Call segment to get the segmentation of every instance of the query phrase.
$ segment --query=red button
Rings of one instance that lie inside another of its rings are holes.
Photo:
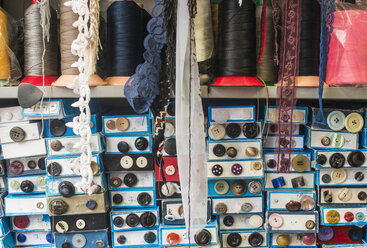
[[[176,245],[180,243],[180,236],[178,234],[174,233],[169,233],[167,236],[167,242],[171,245]]]
[[[348,222],[352,222],[354,219],[354,214],[351,212],[346,212],[344,215],[344,219]]]
[[[15,226],[20,229],[23,229],[27,227],[29,223],[29,219],[28,216],[15,216],[13,220],[14,226]]]

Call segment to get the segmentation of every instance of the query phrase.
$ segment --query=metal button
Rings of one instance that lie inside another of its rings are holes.
[[[106,123],[106,127],[111,130],[117,129],[116,128],[115,121],[113,120],[108,120]]]
[[[331,142],[331,146],[335,148],[342,148],[344,146],[345,140],[344,136],[342,134],[338,133],[334,133],[330,136]]]
[[[133,187],[137,184],[138,180],[137,176],[135,174],[129,173],[125,175],[123,180],[125,185],[128,187]]]
[[[274,213],[270,215],[268,219],[269,225],[273,227],[274,228],[280,228],[283,224],[283,218],[280,214]]]
[[[34,186],[33,182],[28,180],[23,180],[25,181],[22,181],[20,185],[20,189],[25,193],[29,193],[33,191],[34,190]]]
[[[194,240],[198,245],[202,245],[203,246],[207,245],[211,242],[212,236],[210,232],[206,229],[202,229],[201,231],[197,232],[194,236]]]
[[[64,200],[60,199],[53,199],[55,200],[51,200],[51,202],[49,204],[49,209],[51,213],[57,215],[61,215],[67,212],[69,207],[67,203]]]
[[[20,229],[25,229],[29,224],[29,220],[28,216],[14,216],[13,218],[13,222],[14,226]]]
[[[135,141],[135,145],[136,149],[140,150],[138,151],[143,151],[147,149],[149,144],[147,139],[144,137],[138,137]]]
[[[72,242],[73,246],[75,246],[77,248],[81,248],[85,247],[85,246],[87,242],[87,240],[85,236],[81,234],[74,234],[72,238]]]
[[[214,209],[217,214],[222,215],[226,213],[227,213],[227,205],[224,203],[218,203],[215,205],[215,209]]]
[[[245,123],[243,126],[243,133],[245,137],[249,139],[253,139],[257,137],[259,132],[259,128],[256,122],[252,122],[254,123]]]
[[[15,142],[19,142],[23,141],[26,135],[25,131],[22,128],[18,127],[14,127],[10,130],[9,134],[10,138]]]
[[[331,166],[332,167],[338,169],[343,167],[345,163],[345,158],[343,154],[339,153],[336,153],[332,154],[329,160],[329,162]]]
[[[31,169],[35,169],[37,167],[37,163],[33,160],[29,160],[27,163],[28,168]]]
[[[163,196],[168,197],[172,197],[176,192],[176,184],[171,182],[168,182],[164,183],[161,187],[161,192]]]
[[[137,167],[141,168],[145,168],[148,164],[148,161],[146,157],[142,156],[141,156],[136,159],[136,163]]]
[[[38,168],[42,170],[45,170],[46,166],[45,159],[45,157],[40,158],[37,162]]]
[[[327,190],[323,192],[324,201],[328,203],[331,203],[333,200],[332,193],[328,190]]]
[[[221,165],[217,164],[215,164],[212,168],[212,173],[213,175],[218,176],[222,175],[223,171],[223,167]]]
[[[303,178],[303,176],[299,176],[291,179],[291,183],[293,188],[299,188],[305,186],[304,176]]]
[[[291,239],[289,235],[285,234],[280,234],[282,235],[278,235],[278,237],[276,239],[276,243],[281,247],[288,247],[291,242]]]
[[[169,176],[171,176],[175,174],[176,172],[176,170],[174,166],[172,165],[168,165],[165,169],[165,174]]]
[[[314,229],[315,225],[315,222],[312,220],[308,220],[307,222],[306,220],[305,227],[310,230]]]
[[[20,184],[17,180],[14,180],[10,181],[10,188],[14,190],[18,190],[20,188]]]
[[[224,138],[226,134],[226,132],[224,126],[220,124],[214,124],[210,126],[208,130],[208,133],[211,139],[212,138],[214,140],[220,140]]]
[[[122,217],[118,216],[114,218],[113,221],[114,226],[118,227],[122,227],[124,224],[124,219]]]
[[[125,236],[123,235],[119,235],[117,238],[117,242],[120,244],[125,244],[127,240]]]
[[[361,222],[363,222],[365,219],[365,214],[361,212],[357,212],[355,215],[355,217],[356,221]]]
[[[233,139],[238,137],[239,135],[240,137],[241,132],[241,128],[239,124],[235,123],[231,123],[226,126],[225,131],[228,137],[232,138]]]
[[[180,235],[179,235],[175,233],[172,232],[168,234],[166,239],[167,243],[174,246],[179,244],[181,240],[181,239]]]
[[[145,228],[151,228],[156,225],[157,219],[156,215],[151,212],[147,211],[149,212],[144,212],[140,217],[140,224]]]
[[[220,180],[216,182],[214,186],[214,189],[216,193],[222,195],[226,194],[229,190],[229,186],[227,182],[223,180]]]
[[[94,210],[97,206],[97,202],[94,200],[88,200],[86,203],[86,207],[91,210]]]
[[[324,174],[321,178],[322,182],[327,184],[328,183],[332,182],[331,181],[331,176],[328,174]]]
[[[130,149],[130,147],[128,143],[124,141],[120,141],[117,145],[117,150],[118,148],[119,152],[124,153],[128,153]]]
[[[352,191],[350,189],[346,188],[342,188],[337,194],[340,201],[341,200],[343,202],[348,202],[352,197]]]
[[[255,181],[251,181],[248,185],[248,189],[250,193],[255,195],[260,193],[262,190],[262,185],[260,181],[254,180]]]
[[[174,135],[175,133],[175,128],[174,124],[170,123],[171,122],[166,122],[165,125],[164,133],[164,137],[170,137]]]
[[[361,240],[364,236],[365,231],[363,230],[365,229],[357,226],[351,226],[348,231],[348,236],[350,240],[355,241],[361,241]]]
[[[75,224],[77,228],[81,230],[85,228],[86,224],[86,222],[82,219],[78,219]]]
[[[116,120],[115,124],[116,128],[120,131],[126,131],[129,127],[130,124],[128,119],[124,117],[121,117],[117,119]]]
[[[339,184],[343,183],[347,178],[347,171],[344,169],[334,169],[333,171],[332,169],[331,175],[331,179],[334,183]]]
[[[365,201],[367,198],[367,193],[363,191],[360,191],[357,196],[360,201]]]
[[[155,233],[151,231],[150,231],[144,234],[144,241],[149,244],[153,243],[155,242],[157,238]]]
[[[44,207],[44,203],[42,202],[38,202],[36,205],[37,208],[39,209],[43,209]]]
[[[296,201],[290,200],[292,201],[289,201],[286,205],[286,209],[289,211],[296,211],[300,210],[301,206],[301,203]]]
[[[67,129],[64,121],[62,120],[54,119],[56,120],[52,120],[50,124],[50,131],[53,136],[58,137],[63,136],[65,134],[66,130]]]
[[[61,195],[65,197],[70,197],[74,195],[75,193],[75,189],[74,184],[68,181],[64,181],[60,183],[58,187],[58,190]]]
[[[68,242],[64,242],[61,244],[61,248],[72,248],[71,244]]]
[[[51,144],[51,149],[54,151],[60,151],[62,147],[62,143],[58,140],[52,140],[50,146]]]
[[[318,154],[316,160],[317,164],[321,165],[321,166],[325,165],[327,161],[327,157],[323,154]]]
[[[174,138],[169,138],[165,140],[164,149],[164,150],[167,154],[171,156],[175,156],[177,154],[176,145],[176,139]]]
[[[235,247],[239,246],[242,242],[242,238],[240,234],[238,233],[230,233],[227,237],[226,241],[229,246],[231,247]]]
[[[232,226],[234,223],[234,218],[232,216],[228,215],[229,216],[225,216],[223,219],[223,224],[228,227]]]
[[[354,176],[355,180],[358,181],[363,181],[364,179],[364,173],[359,171],[360,172],[356,172]]]
[[[139,225],[140,223],[139,218],[140,217],[135,214],[129,214],[126,218],[126,224],[130,227],[135,227]]]
[[[363,129],[364,124],[364,120],[360,113],[351,113],[346,117],[345,122],[345,126],[346,128],[349,132],[356,133]]]
[[[329,146],[331,142],[330,138],[327,136],[325,136],[321,138],[321,142],[323,146]]]
[[[120,187],[122,184],[122,180],[118,177],[111,177],[110,180],[110,185],[113,187]]]
[[[112,198],[113,202],[113,203],[118,204],[122,203],[123,199],[122,195],[118,193],[117,193],[113,195],[113,200]]]
[[[53,162],[48,165],[48,173],[52,176],[59,176],[61,174],[62,170],[62,168],[60,164],[56,162]]]
[[[303,172],[307,170],[309,166],[309,160],[306,156],[302,155],[296,155],[292,160],[292,168],[297,172]]]
[[[343,112],[339,111],[333,111],[328,115],[327,119],[327,123],[330,129],[336,131],[342,130],[345,126],[345,116]]]
[[[277,162],[273,159],[269,159],[271,160],[268,160],[266,165],[267,165],[268,168],[272,169],[276,167],[277,166]]]
[[[332,224],[336,224],[338,223],[340,219],[340,215],[338,211],[334,210],[329,210],[326,214],[326,219],[328,223]]]
[[[137,197],[138,204],[142,206],[148,206],[152,201],[152,196],[145,192],[141,192],[143,193],[139,193],[139,195]]]
[[[237,156],[237,152],[236,148],[233,147],[229,147],[226,152],[227,156],[231,158],[233,158]]]
[[[262,216],[258,215],[251,215],[253,216],[249,216],[251,217],[247,219],[247,223],[250,227],[255,228],[259,228],[261,227],[263,223],[263,219]]]
[[[96,246],[99,247],[105,247],[106,245],[104,241],[102,240],[97,240],[96,242]]]
[[[264,241],[264,237],[259,233],[252,233],[248,238],[248,240],[249,244],[253,247],[258,247],[262,245]]]
[[[216,144],[213,148],[213,152],[215,156],[220,157],[224,156],[226,152],[226,148],[221,144]]]
[[[254,147],[248,147],[245,149],[245,153],[247,157],[256,157],[259,153],[259,152],[258,148]]]
[[[349,211],[345,213],[344,216],[345,221],[350,222],[352,222],[354,219],[354,214],[351,212]]]
[[[247,187],[245,182],[241,180],[238,180],[234,181],[231,185],[231,192],[236,195],[239,196],[243,195],[246,191]]]
[[[253,205],[251,203],[245,202],[247,203],[243,203],[241,206],[241,211],[244,212],[251,212],[253,209]]]
[[[10,162],[9,171],[13,174],[18,175],[22,174],[24,170],[24,166],[23,163],[17,160]]]
[[[134,162],[132,158],[129,156],[123,156],[120,161],[120,164],[123,169],[129,169],[133,166]]]
[[[243,169],[243,168],[240,164],[236,163],[232,165],[231,170],[232,174],[235,175],[240,175],[242,173]]]
[[[260,170],[262,167],[262,163],[259,161],[252,161],[251,164],[251,169],[254,170]]]
[[[55,224],[55,228],[58,233],[64,233],[68,231],[69,230],[69,226],[67,222],[63,221],[59,221]]]
[[[334,231],[332,227],[330,226],[320,226],[318,234],[318,239],[320,239],[322,241],[326,242],[331,240],[334,236]]]
[[[351,165],[353,167],[359,167],[363,165],[365,161],[365,156],[363,152],[356,150],[357,151],[353,151],[348,155],[347,160],[350,166]]]

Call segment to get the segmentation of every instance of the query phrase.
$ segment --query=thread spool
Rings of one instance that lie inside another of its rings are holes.
[[[150,17],[149,13],[143,9],[143,4],[138,4],[132,1],[116,1],[110,5],[107,11],[107,63],[108,77],[105,81],[110,85],[125,85],[130,76],[134,74],[138,65],[144,62],[143,54],[145,50],[143,45],[144,39],[147,34],[147,22],[149,21]]]
[[[8,38],[7,21],[7,17],[4,12],[0,9],[0,80],[6,80],[6,81],[10,79],[10,62],[8,52]]]
[[[70,0],[60,0],[60,44],[61,66],[61,76],[51,85],[56,86],[65,87],[73,82],[74,79],[78,76],[79,72],[77,68],[70,66],[79,59],[71,53],[71,45],[73,41],[77,38],[79,32],[77,28],[73,27],[73,23],[78,20],[78,15],[72,11],[71,7],[65,6],[65,3]],[[90,76],[89,86],[93,86],[104,85],[106,84],[98,74],[94,74]]]

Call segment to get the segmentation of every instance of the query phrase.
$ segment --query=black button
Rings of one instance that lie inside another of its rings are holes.
[[[237,247],[241,244],[242,240],[242,238],[240,234],[238,233],[230,233],[227,237],[227,244],[231,247]]]
[[[177,154],[176,141],[176,139],[174,138],[170,138],[165,140],[164,149],[167,154],[173,156]]]
[[[365,201],[367,198],[367,193],[363,191],[362,191],[358,193],[358,199],[361,201]]]
[[[126,242],[126,237],[123,235],[119,235],[117,238],[117,242],[120,244],[125,244]]]
[[[124,141],[120,141],[117,146],[118,150],[122,153],[128,153],[130,148],[128,143]]]
[[[245,136],[250,139],[256,138],[257,137],[259,132],[259,128],[256,122],[252,122],[254,123],[248,123],[244,124],[243,129],[244,136]]]
[[[37,163],[33,160],[29,160],[27,163],[28,168],[33,169],[35,169],[37,165]]]
[[[151,212],[147,212],[143,213],[140,217],[140,223],[143,227],[148,228],[152,228],[156,223],[157,219],[155,215]]]
[[[117,195],[116,193],[113,197],[113,202],[116,204],[120,204],[123,200],[123,199],[122,195],[117,193]]]
[[[217,164],[212,167],[212,171],[213,175],[218,176],[220,176],[223,172],[223,167],[221,165]]]
[[[145,233],[144,236],[144,240],[145,242],[151,244],[149,243],[154,243],[156,241],[156,237],[157,238],[155,233],[150,231],[150,232]]]
[[[23,192],[28,193],[32,192],[34,189],[34,185],[31,181],[27,180],[23,180],[25,181],[22,181],[20,187]]]
[[[53,199],[49,204],[49,206],[50,212],[56,215],[61,215],[67,212],[68,208],[69,207],[67,203],[61,199]]]
[[[213,147],[213,152],[215,156],[220,157],[224,156],[226,152],[226,148],[221,144],[218,144]]]
[[[350,239],[350,240],[354,241],[358,241],[362,239],[363,237],[363,228],[362,228],[355,226],[351,226],[348,231],[348,236]]]
[[[267,167],[272,169],[276,167],[277,165],[277,163],[275,159],[271,159],[267,161]]]
[[[138,180],[136,175],[131,173],[127,173],[129,174],[126,174],[123,180],[125,185],[128,187],[132,187],[136,185]]]
[[[354,176],[355,180],[358,181],[363,181],[364,179],[364,173],[360,172],[356,172]]]
[[[241,133],[241,128],[239,124],[235,123],[231,123],[226,126],[226,132],[227,136],[229,136],[231,138],[237,138]]]
[[[61,248],[71,248],[72,247],[70,243],[69,242],[65,242],[61,244]]]
[[[204,229],[195,234],[194,239],[194,241],[199,245],[208,245],[211,241],[212,238],[211,234],[208,230]]]
[[[324,174],[321,178],[322,182],[325,183],[330,183],[331,181],[331,176],[328,174]]]
[[[139,216],[135,214],[129,214],[126,218],[126,224],[130,227],[134,227],[138,226],[140,222],[139,220]]]
[[[169,104],[168,103],[167,109],[167,113],[171,116],[175,116],[175,103],[173,102]]]
[[[223,224],[228,227],[232,226],[234,223],[234,218],[231,216],[225,216],[223,220]]]
[[[97,202],[94,200],[88,200],[86,203],[86,207],[91,210],[94,210],[97,206]]]
[[[52,120],[50,124],[50,131],[53,136],[58,137],[63,136],[65,134],[66,130],[66,126],[64,121],[62,120],[54,119],[56,120]]]
[[[327,190],[323,192],[324,201],[330,203],[331,203],[333,199],[332,196],[331,192],[328,190]]]
[[[113,219],[113,224],[117,227],[122,227],[124,224],[124,219],[122,217],[118,216]]]
[[[62,168],[60,164],[56,162],[53,162],[48,165],[48,171],[50,175],[55,176],[59,176],[61,174],[62,170]]]
[[[348,155],[347,160],[350,166],[351,165],[353,167],[359,167],[363,165],[365,161],[365,155],[360,151],[356,151],[358,150],[354,151],[353,151]]]
[[[334,168],[342,168],[344,166],[345,162],[345,158],[343,154],[339,153],[335,153],[333,154],[332,154],[329,160],[330,165]]]
[[[264,240],[263,236],[259,233],[253,233],[249,236],[248,240],[249,244],[254,247],[257,247],[261,246]]]
[[[327,157],[323,154],[318,154],[317,159],[316,157],[316,161],[319,165],[323,165],[326,164],[327,160]]]
[[[140,137],[135,140],[135,145],[136,149],[140,150],[138,151],[143,151],[143,150],[147,149],[148,145],[148,140],[144,137]]]
[[[152,198],[148,193],[144,192],[140,193],[137,197],[138,204],[142,206],[147,206],[152,202]]]
[[[42,158],[40,158],[37,163],[39,168],[39,169],[44,170],[45,170],[46,166],[45,159],[44,157]]]
[[[72,183],[68,181],[64,181],[60,183],[58,187],[58,190],[61,195],[65,197],[69,197],[73,196],[75,192],[75,188],[73,184],[74,183]]]

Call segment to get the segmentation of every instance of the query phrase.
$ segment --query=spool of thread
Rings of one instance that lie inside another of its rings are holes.
[[[212,25],[213,29],[214,41],[215,50],[217,50],[218,44],[218,18],[219,4],[215,3],[214,5],[212,2],[211,6],[212,14]]]
[[[41,22],[41,17],[40,8],[35,4],[31,4],[26,10],[24,14],[24,71],[25,77],[21,82],[29,83],[36,86],[43,86],[41,85],[49,86],[56,80],[59,73],[59,55],[57,37],[57,15],[54,9],[50,8],[50,14],[49,39],[44,38],[43,33],[48,31],[42,29]]]
[[[7,17],[4,12],[0,9],[0,80],[9,80],[10,78],[10,64],[8,52],[8,38],[7,21]]]
[[[149,13],[136,3],[132,1],[116,1],[110,5],[107,11],[107,53],[108,73],[107,83],[111,85],[124,85],[130,76],[134,74],[138,65],[144,62],[143,54],[145,50],[143,45],[147,32],[147,22],[149,21],[150,17]]]
[[[64,5],[70,0],[60,0],[60,44],[61,66],[61,76],[51,85],[65,87],[73,82],[74,78],[78,76],[79,72],[77,68],[70,66],[79,59],[79,58],[71,53],[71,47],[72,43],[77,37],[79,33],[78,28],[73,27],[73,23],[78,20],[78,15],[73,12],[71,7]],[[104,85],[107,84],[96,74],[90,76],[89,86],[93,86]]]

